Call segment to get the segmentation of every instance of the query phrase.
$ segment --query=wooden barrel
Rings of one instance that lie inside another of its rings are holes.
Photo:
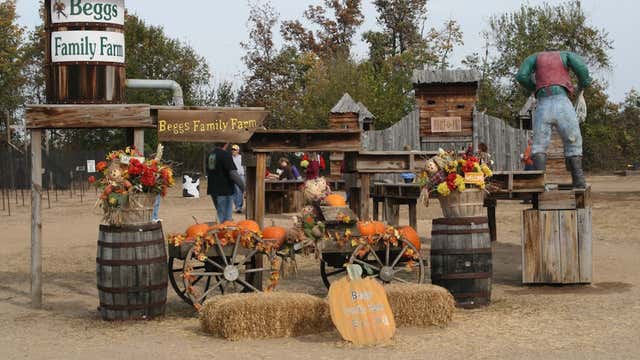
[[[53,0],[45,0],[46,17],[45,56],[46,96],[48,104],[106,104],[125,103],[125,86],[126,88],[124,33],[124,0],[109,0],[110,9],[117,5],[120,16],[108,17],[104,13],[106,6],[100,8],[101,13],[97,13],[95,9],[89,10],[90,17],[73,15],[79,9],[78,5],[58,3]],[[59,13],[54,9],[60,4],[64,6]],[[90,2],[83,2],[81,8],[87,8]]]
[[[161,224],[149,224],[136,226],[129,225],[119,226],[100,225],[96,263],[97,283],[100,304],[99,309],[103,319],[108,320],[146,319],[163,315],[167,296],[167,260],[164,237]]]
[[[442,218],[433,220],[431,248],[431,273],[432,283],[447,288],[453,295],[460,307],[475,307],[489,304],[491,295],[492,269],[492,251],[488,221],[486,217],[469,217],[465,218]]]

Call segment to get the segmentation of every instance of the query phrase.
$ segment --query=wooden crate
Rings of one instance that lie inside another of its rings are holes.
[[[564,153],[564,147],[560,136],[554,126],[552,132],[550,145],[547,150],[547,161],[545,175],[545,183],[550,184],[571,184],[572,180],[570,172],[567,170]]]
[[[526,284],[534,283],[561,284],[592,283],[592,246],[591,207],[581,209],[567,210],[539,210],[531,209],[523,211],[522,244],[522,281]]]

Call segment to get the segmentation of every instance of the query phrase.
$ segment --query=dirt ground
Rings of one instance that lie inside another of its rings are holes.
[[[30,230],[29,206],[16,206],[11,217],[0,211],[0,359],[157,359],[184,358],[236,359],[253,358],[278,359],[355,359],[506,358],[510,359],[605,358],[627,359],[640,358],[640,260],[640,177],[597,176],[589,178],[594,190],[593,225],[594,282],[589,286],[522,286],[521,281],[520,211],[528,206],[514,201],[501,201],[497,207],[499,241],[494,246],[494,282],[491,307],[473,310],[457,310],[453,322],[446,328],[400,328],[391,343],[371,348],[359,348],[343,342],[336,331],[297,338],[233,342],[211,337],[201,332],[195,314],[170,288],[166,318],[144,322],[103,322],[96,311],[98,300],[95,279],[95,263],[98,216],[93,212],[93,203],[65,193],[48,209],[44,200],[44,310],[34,310],[29,307],[29,268]],[[213,209],[208,197],[196,200],[180,198],[177,189],[162,203],[161,210],[165,232],[180,231],[190,224],[192,215],[204,220],[213,218]],[[283,281],[281,289],[327,295],[319,274],[319,264],[311,258],[299,261],[301,272],[297,279]],[[436,203],[432,208],[419,210],[419,233],[429,238],[431,218],[442,216]],[[291,222],[286,216],[272,217],[276,223],[286,225]],[[402,210],[402,221],[407,222],[406,210]]]

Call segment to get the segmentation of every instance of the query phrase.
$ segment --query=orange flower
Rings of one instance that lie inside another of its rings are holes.
[[[107,166],[107,163],[105,161],[101,161],[96,164],[96,169],[98,172],[102,172]]]

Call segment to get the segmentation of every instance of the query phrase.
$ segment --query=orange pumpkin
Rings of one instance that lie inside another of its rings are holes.
[[[259,233],[260,232],[260,228],[257,222],[256,222],[252,220],[244,220],[237,223],[237,227],[244,231],[250,231],[255,233]]]
[[[340,195],[336,194],[331,194],[326,197],[325,200],[328,206],[335,207],[342,207],[347,205],[346,202],[345,198]]]
[[[189,226],[186,231],[187,238],[195,238],[199,236],[204,236],[209,230],[209,225],[208,225],[204,223],[196,223],[196,224]]]
[[[276,248],[280,248],[284,244],[286,237],[286,229],[282,227],[276,226],[271,226],[263,229],[262,234],[265,240],[275,241],[276,245]]]
[[[375,233],[379,235],[381,235],[385,233],[386,231],[386,227],[384,223],[379,221],[372,221],[373,224],[375,229]]]
[[[235,222],[231,221],[226,221],[219,225],[218,226],[218,230],[219,228],[218,234],[218,238],[220,239],[228,237],[228,236],[233,237],[235,236],[235,231],[228,229],[230,227],[236,227],[237,225]]]
[[[376,233],[375,223],[368,221],[362,222],[362,221],[357,223],[358,229],[361,235],[364,236],[368,236],[375,235]]]
[[[408,241],[415,246],[417,250],[421,250],[421,242],[418,234],[415,229],[410,226],[403,226],[398,229],[399,234]]]

